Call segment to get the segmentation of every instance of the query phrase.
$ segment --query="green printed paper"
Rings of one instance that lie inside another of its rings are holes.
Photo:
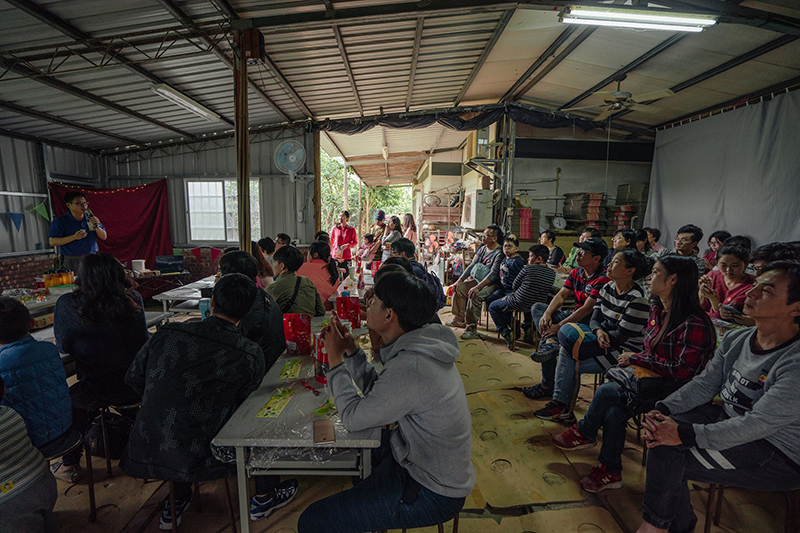
[[[291,359],[285,363],[283,367],[279,376],[279,379],[295,379],[299,377],[301,366],[301,362],[297,359]]]
[[[288,404],[290,399],[296,391],[294,389],[278,388],[266,404],[256,415],[259,418],[278,418]]]
[[[336,415],[338,411],[334,403],[333,398],[329,398],[325,403],[311,413],[314,415],[329,419]]]

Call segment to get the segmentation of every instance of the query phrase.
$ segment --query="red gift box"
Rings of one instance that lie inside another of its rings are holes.
[[[341,321],[350,321],[352,329],[358,329],[361,325],[361,313],[359,296],[349,296],[343,297],[341,296],[336,298],[336,313]]]
[[[288,313],[283,315],[284,330],[287,350],[287,354],[291,356],[304,355],[310,355],[312,351],[311,322],[311,315],[307,314]]]
[[[315,367],[315,377],[318,382],[325,384],[327,384],[327,372],[329,369],[329,363],[328,354],[325,348],[320,334],[314,334],[314,345]]]

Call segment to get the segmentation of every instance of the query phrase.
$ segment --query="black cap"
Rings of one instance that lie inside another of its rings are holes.
[[[608,247],[606,243],[602,239],[598,238],[590,238],[583,242],[574,242],[573,244],[574,246],[587,251],[595,255],[598,255],[604,258],[608,253]]]

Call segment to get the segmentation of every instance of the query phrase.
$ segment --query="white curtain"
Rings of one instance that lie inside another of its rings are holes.
[[[662,232],[661,243],[671,248],[676,230],[682,225],[691,223],[701,227],[706,235],[700,247],[705,251],[707,238],[713,231],[724,229],[734,235],[741,234],[752,238],[754,247],[770,242],[800,240],[800,95],[800,91],[778,95],[774,99],[659,132],[656,141],[645,226],[659,228]]]

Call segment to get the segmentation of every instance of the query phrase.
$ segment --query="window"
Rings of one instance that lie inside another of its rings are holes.
[[[238,218],[237,183],[231,180],[207,181],[187,181],[187,193],[189,217],[189,233],[191,241],[232,242],[238,242],[239,238],[238,227]],[[260,237],[260,218],[259,185],[258,180],[250,180],[251,238],[257,241]]]

